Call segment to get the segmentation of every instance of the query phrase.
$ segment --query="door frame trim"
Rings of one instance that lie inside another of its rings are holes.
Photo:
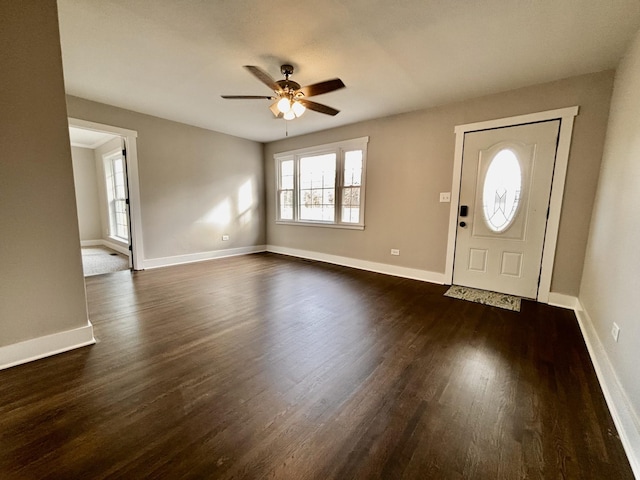
[[[456,134],[449,221],[447,251],[444,279],[446,284],[452,284],[459,203],[460,187],[462,172],[462,162],[464,139],[466,133],[484,130],[514,126],[552,120],[560,120],[560,128],[550,196],[549,213],[542,254],[540,278],[537,301],[544,303],[549,303],[549,298],[562,206],[574,119],[578,114],[579,106],[565,108],[455,126],[455,136]]]
[[[142,230],[141,203],[140,196],[138,163],[137,150],[137,131],[127,129],[119,127],[68,117],[68,122],[70,126],[79,127],[84,129],[107,133],[124,137],[127,153],[126,159],[127,163],[128,190],[129,198],[129,208],[131,223],[131,247],[133,255],[133,266],[134,270],[144,270],[144,252]]]

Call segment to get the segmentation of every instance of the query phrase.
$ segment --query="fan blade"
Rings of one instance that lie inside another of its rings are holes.
[[[248,70],[251,73],[259,80],[270,88],[276,92],[280,90],[279,86],[271,76],[266,72],[256,66],[245,65],[244,68]]]
[[[279,118],[283,116],[283,115],[278,108],[277,105],[278,102],[274,102],[270,107],[270,109],[276,118]]]
[[[338,114],[339,110],[333,108],[328,106],[311,101],[303,98],[300,98],[295,100],[300,103],[308,109],[318,112],[334,116]]]
[[[305,97],[309,97],[318,95],[326,93],[340,89],[345,87],[344,83],[338,78],[329,80],[306,86],[299,89],[296,93],[302,93]]]
[[[222,98],[227,99],[266,99],[270,100],[274,98],[275,97],[269,96],[252,96],[246,95],[248,96],[234,95],[221,95]]]

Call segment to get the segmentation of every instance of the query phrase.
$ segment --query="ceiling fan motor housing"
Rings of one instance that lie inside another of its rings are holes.
[[[279,86],[282,91],[286,94],[293,94],[295,91],[300,89],[301,87],[299,83],[289,80],[279,80],[275,82],[279,85]]]
[[[287,77],[293,74],[294,70],[294,68],[292,65],[288,64],[283,64],[285,65],[281,65],[281,73]]]
[[[289,64],[285,64],[280,67],[281,72],[285,77],[285,79],[276,81],[276,84],[280,87],[282,94],[286,96],[293,97],[294,92],[301,88],[300,84],[294,81],[289,80],[289,76],[293,74],[294,70],[293,66]]]

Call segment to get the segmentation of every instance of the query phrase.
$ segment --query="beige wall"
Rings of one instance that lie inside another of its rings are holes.
[[[75,192],[78,217],[78,223],[81,241],[102,239],[102,224],[100,210],[98,191],[98,185],[95,159],[93,150],[79,147],[72,147],[71,150],[73,165],[73,169]]]
[[[580,293],[580,300],[591,318],[595,329],[636,416],[636,427],[640,432],[640,376],[638,372],[638,354],[640,347],[640,227],[638,221],[640,217],[640,32],[621,63],[617,72],[599,184],[594,209]],[[610,333],[613,321],[620,327],[619,342],[615,343]]]
[[[614,72],[606,71],[470,100],[450,105],[355,124],[335,129],[270,143],[265,148],[267,243],[274,245],[336,255],[441,273],[445,271],[449,204],[439,202],[439,192],[451,192],[455,134],[453,129],[457,125],[578,105],[581,113],[576,118],[551,291],[572,295],[578,294],[590,216],[601,159]],[[275,225],[274,153],[369,135],[367,172],[365,230],[359,231],[325,228]],[[396,258],[390,255],[390,248],[399,248],[402,254]]]
[[[56,6],[56,1],[28,0],[20,1],[0,0],[0,43],[1,47],[0,102],[0,144],[2,148],[2,160],[0,164],[0,229],[2,236],[0,247],[0,347],[6,345],[87,325],[86,303],[81,259],[71,156],[68,131]]]
[[[262,144],[255,142],[74,97],[67,97],[68,116],[137,131],[137,139],[142,221],[145,259],[153,259],[265,244],[264,216],[264,186]],[[230,235],[230,241],[221,241],[222,234]],[[244,200],[238,197],[243,193],[248,193]],[[244,204],[248,199],[248,209]]]

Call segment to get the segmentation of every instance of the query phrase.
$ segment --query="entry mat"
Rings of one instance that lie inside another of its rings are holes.
[[[520,311],[521,303],[521,298],[519,297],[495,292],[476,289],[467,287],[452,285],[444,295],[450,297],[501,308],[518,312]]]

